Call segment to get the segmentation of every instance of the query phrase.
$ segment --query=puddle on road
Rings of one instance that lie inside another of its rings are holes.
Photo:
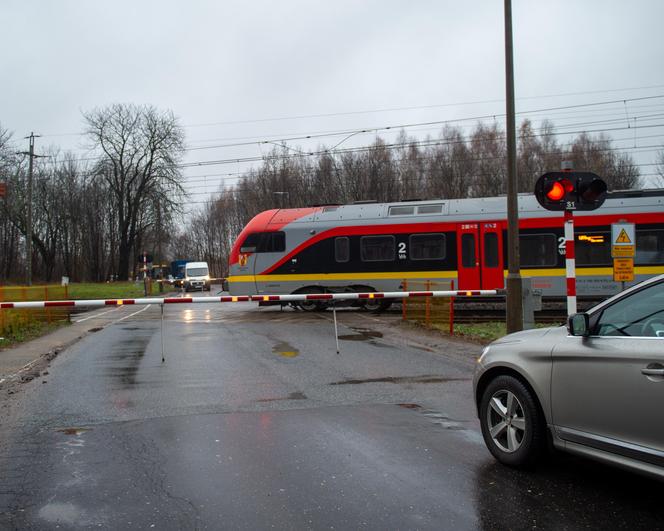
[[[294,400],[306,400],[307,396],[302,392],[296,392],[290,393],[287,397],[271,398],[258,399],[257,402],[262,403],[266,403],[279,401]]]
[[[469,441],[474,443],[483,444],[483,438],[481,434],[467,426],[467,421],[453,419],[440,412],[424,408],[418,404],[410,403],[398,403],[397,406],[416,411],[429,419],[436,425],[446,430],[456,431]]]
[[[410,403],[398,403],[397,406],[407,409],[417,410],[421,410],[422,408],[423,407],[418,404]]]
[[[77,436],[83,433],[91,430],[90,428],[76,427],[68,427],[66,428],[59,428],[55,430],[55,431],[68,435],[73,435]]]
[[[280,342],[275,344],[272,349],[273,353],[278,354],[283,357],[288,358],[294,358],[299,355],[299,351],[286,342]]]
[[[425,375],[421,376],[402,376],[394,377],[390,376],[364,379],[349,379],[338,382],[331,383],[328,385],[353,385],[369,383],[381,383],[404,384],[415,384],[444,383],[458,381],[469,381],[471,378],[448,377],[429,375]]]
[[[355,328],[351,327],[351,329],[358,333],[352,334],[340,335],[338,336],[340,340],[355,341],[364,341],[369,340],[375,338],[382,338],[383,334],[380,332],[374,330],[361,328]]]
[[[132,337],[132,338],[124,340],[115,345],[110,354],[107,358],[108,364],[106,368],[106,374],[118,382],[122,388],[127,388],[137,384],[136,377],[141,363],[151,336],[149,335]]]

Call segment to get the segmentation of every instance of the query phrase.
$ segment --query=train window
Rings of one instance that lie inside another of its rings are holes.
[[[445,234],[414,234],[410,236],[410,258],[413,260],[441,260],[445,258]]]
[[[395,254],[395,240],[394,236],[366,236],[361,238],[360,242],[361,256],[361,261],[390,261],[394,260]]]
[[[635,264],[639,265],[654,264],[660,264],[664,263],[664,230],[636,230],[636,249]]]
[[[529,234],[529,235],[519,235],[520,255],[520,263],[521,267],[551,267],[557,265],[557,238],[555,234]]]
[[[496,233],[486,233],[484,236],[484,266],[486,267],[493,268],[498,267],[498,237]]]
[[[256,247],[257,249],[260,239],[261,233],[250,233],[245,239],[240,248],[240,252],[256,252]]]
[[[433,205],[425,205],[419,206],[417,210],[418,214],[431,214],[442,213],[442,204],[437,204]]]
[[[462,266],[468,268],[472,267],[476,267],[475,242],[475,235],[467,233],[462,235],[461,241],[462,249]]]
[[[273,232],[253,233],[247,236],[241,247],[241,252],[254,252],[258,253],[277,252],[285,252],[285,233],[280,231],[278,232]]]
[[[413,215],[415,212],[415,208],[412,206],[394,206],[389,208],[389,216],[406,215]]]
[[[606,266],[612,264],[610,241],[610,234],[607,232],[584,232],[575,234],[575,252],[577,265],[584,266]]]
[[[335,240],[335,258],[336,262],[348,262],[350,257],[350,242],[348,237],[336,237]]]

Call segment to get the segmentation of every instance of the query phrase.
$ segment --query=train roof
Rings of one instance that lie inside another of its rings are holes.
[[[419,200],[382,203],[364,201],[345,205],[321,205],[314,208],[275,211],[271,223],[279,223],[284,221],[297,222],[347,222],[354,220],[374,220],[378,222],[423,222],[449,216],[458,219],[485,219],[506,217],[506,196],[499,197]],[[664,189],[648,189],[646,190],[627,190],[608,192],[606,202],[596,211],[579,211],[578,216],[609,214],[619,212],[664,212]],[[526,193],[518,195],[519,217],[559,217],[563,213],[546,210],[540,206],[533,194]]]

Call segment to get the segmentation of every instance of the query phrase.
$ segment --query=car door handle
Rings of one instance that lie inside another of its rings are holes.
[[[647,376],[664,376],[664,367],[660,364],[651,364],[641,370],[641,373]]]

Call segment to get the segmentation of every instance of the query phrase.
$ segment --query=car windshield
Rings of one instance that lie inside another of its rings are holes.
[[[203,267],[204,268],[196,268],[188,269],[187,272],[188,276],[192,277],[197,276],[206,276],[208,273],[208,269]]]

